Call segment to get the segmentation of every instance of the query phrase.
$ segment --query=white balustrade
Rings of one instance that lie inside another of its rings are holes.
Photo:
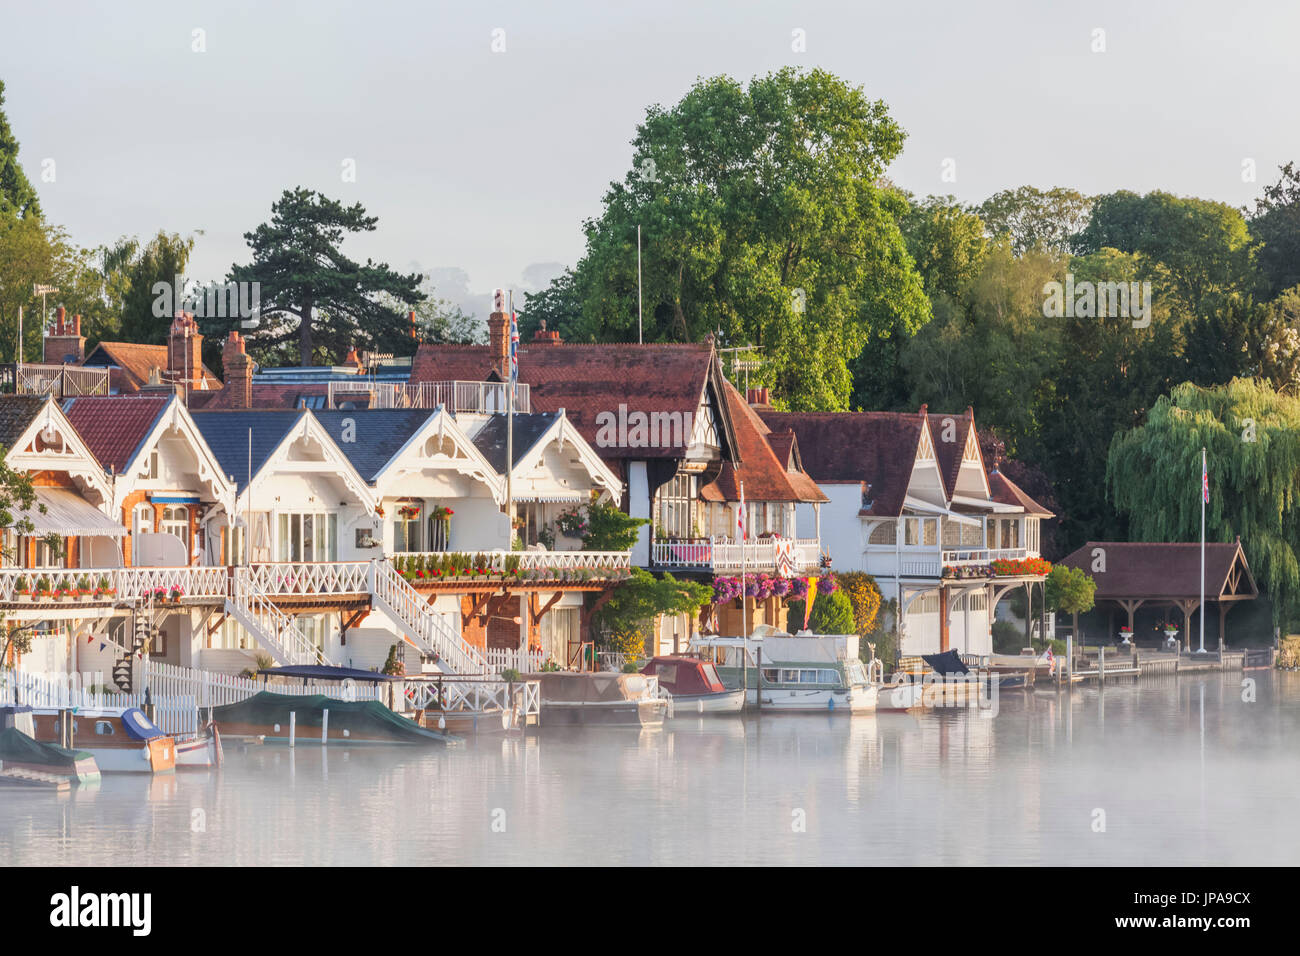
[[[401,626],[405,626],[415,643],[424,653],[436,656],[442,666],[460,674],[484,674],[490,669],[480,653],[430,608],[427,598],[409,585],[387,560],[378,559],[369,564],[369,576],[368,589],[374,604]]]

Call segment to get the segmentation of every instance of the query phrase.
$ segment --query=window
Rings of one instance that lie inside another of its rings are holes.
[[[190,537],[189,509],[185,506],[169,506],[164,509],[159,532],[173,534],[184,543],[188,552]]]
[[[132,533],[135,535],[155,532],[155,512],[153,506],[147,503],[137,504],[132,513]]]
[[[298,396],[296,408],[321,409],[325,409],[326,396],[322,394],[303,394]]]
[[[277,560],[298,562],[337,561],[337,516],[333,514],[313,513],[280,513],[277,517]]]
[[[159,453],[156,449],[150,452],[148,459],[146,463],[143,477],[150,479],[155,479],[159,477],[160,473]]]
[[[696,493],[695,476],[679,474],[660,487],[656,494],[657,532],[672,537],[693,537],[695,527],[694,512]]]
[[[935,546],[937,542],[937,519],[925,519],[921,521],[923,533],[923,544],[926,546]]]
[[[912,518],[903,518],[904,530],[904,544],[908,546],[915,546],[919,544],[919,536],[918,519]]]
[[[28,542],[31,542],[32,560],[30,567],[35,568],[58,568],[64,566],[61,558],[62,538],[59,546],[52,546],[44,537],[32,536],[23,536],[18,539],[18,553],[21,560],[28,553]]]
[[[544,656],[565,667],[569,660],[571,644],[575,653],[580,642],[579,629],[580,607],[557,607],[545,614],[541,620],[539,638]],[[664,677],[661,669],[660,676]]]
[[[394,523],[394,543],[393,550],[397,552],[417,552],[422,550],[420,530],[422,507],[419,502],[406,501],[398,503]]]

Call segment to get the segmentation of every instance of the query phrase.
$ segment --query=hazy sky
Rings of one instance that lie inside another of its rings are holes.
[[[268,217],[270,204],[285,187],[304,185],[364,206],[380,218],[378,231],[344,247],[356,257],[374,256],[400,268],[461,269],[470,292],[523,284],[530,265],[575,262],[582,250],[581,221],[595,214],[608,182],[626,174],[634,127],[650,103],[672,104],[698,76],[726,73],[744,79],[788,64],[825,67],[887,102],[909,137],[889,175],[916,193],[952,193],[969,202],[1014,185],[1069,186],[1088,192],[1158,188],[1241,204],[1250,203],[1286,159],[1300,160],[1296,90],[1300,3],[1008,2],[887,3],[647,2],[617,7],[610,3],[214,2],[6,2],[0,21],[0,78],[7,83],[7,113],[47,215],[85,246],[164,229],[201,233],[190,271],[195,278],[219,277],[248,254],[241,235]],[[806,53],[791,49],[794,30],[805,31]],[[1243,182],[1242,163],[1257,165],[1257,182]],[[504,30],[505,52],[493,53],[493,30]],[[955,182],[942,180],[945,159],[955,162]],[[355,161],[355,182],[342,181],[346,160]],[[1104,30],[1105,52],[1093,52],[1097,29]],[[197,29],[207,50],[194,52]]]

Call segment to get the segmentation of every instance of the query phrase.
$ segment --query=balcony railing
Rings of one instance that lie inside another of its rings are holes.
[[[59,398],[109,394],[109,370],[105,368],[55,364],[14,363],[0,367],[0,390],[11,391],[17,394],[48,395]]]
[[[497,382],[457,381],[414,383],[372,382],[360,377],[355,381],[332,381],[328,383],[328,403],[330,408],[338,408],[345,402],[365,402],[369,408],[434,408],[440,405],[452,412],[502,413],[507,410],[506,384]],[[529,385],[521,384],[516,385],[515,412],[526,413],[531,411]]]
[[[471,559],[482,555],[485,559],[484,567],[494,574],[505,574],[509,568],[516,568],[522,572],[543,571],[589,571],[597,578],[606,576],[600,572],[611,572],[610,577],[622,576],[631,566],[630,551],[506,551],[500,550],[477,552],[471,551],[461,552],[398,552],[388,556],[396,567],[405,571],[417,566],[432,569],[440,561],[453,554],[468,555]]]
[[[1018,560],[1030,557],[1037,557],[1037,553],[1024,548],[1013,548],[1009,549],[966,549],[942,550],[942,565],[949,566],[986,565],[996,560]]]
[[[33,603],[54,606],[77,603],[109,604],[138,601],[153,596],[158,600],[193,599],[222,600],[228,592],[228,574],[224,567],[201,566],[189,567],[151,567],[46,569],[0,568],[0,603],[12,604]]]
[[[664,568],[740,571],[742,567],[758,570],[786,567],[797,572],[819,568],[821,555],[819,539],[760,539],[742,543],[733,539],[720,537],[715,539],[696,538],[656,541],[652,543],[652,564]]]

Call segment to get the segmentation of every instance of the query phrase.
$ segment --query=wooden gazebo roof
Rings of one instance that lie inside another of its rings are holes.
[[[1082,570],[1093,578],[1097,585],[1095,599],[1123,602],[1136,600],[1180,602],[1199,599],[1201,548],[1200,543],[1090,541],[1058,563]],[[1205,550],[1205,600],[1225,601],[1248,600],[1258,597],[1258,590],[1239,540],[1232,543],[1207,543]]]

